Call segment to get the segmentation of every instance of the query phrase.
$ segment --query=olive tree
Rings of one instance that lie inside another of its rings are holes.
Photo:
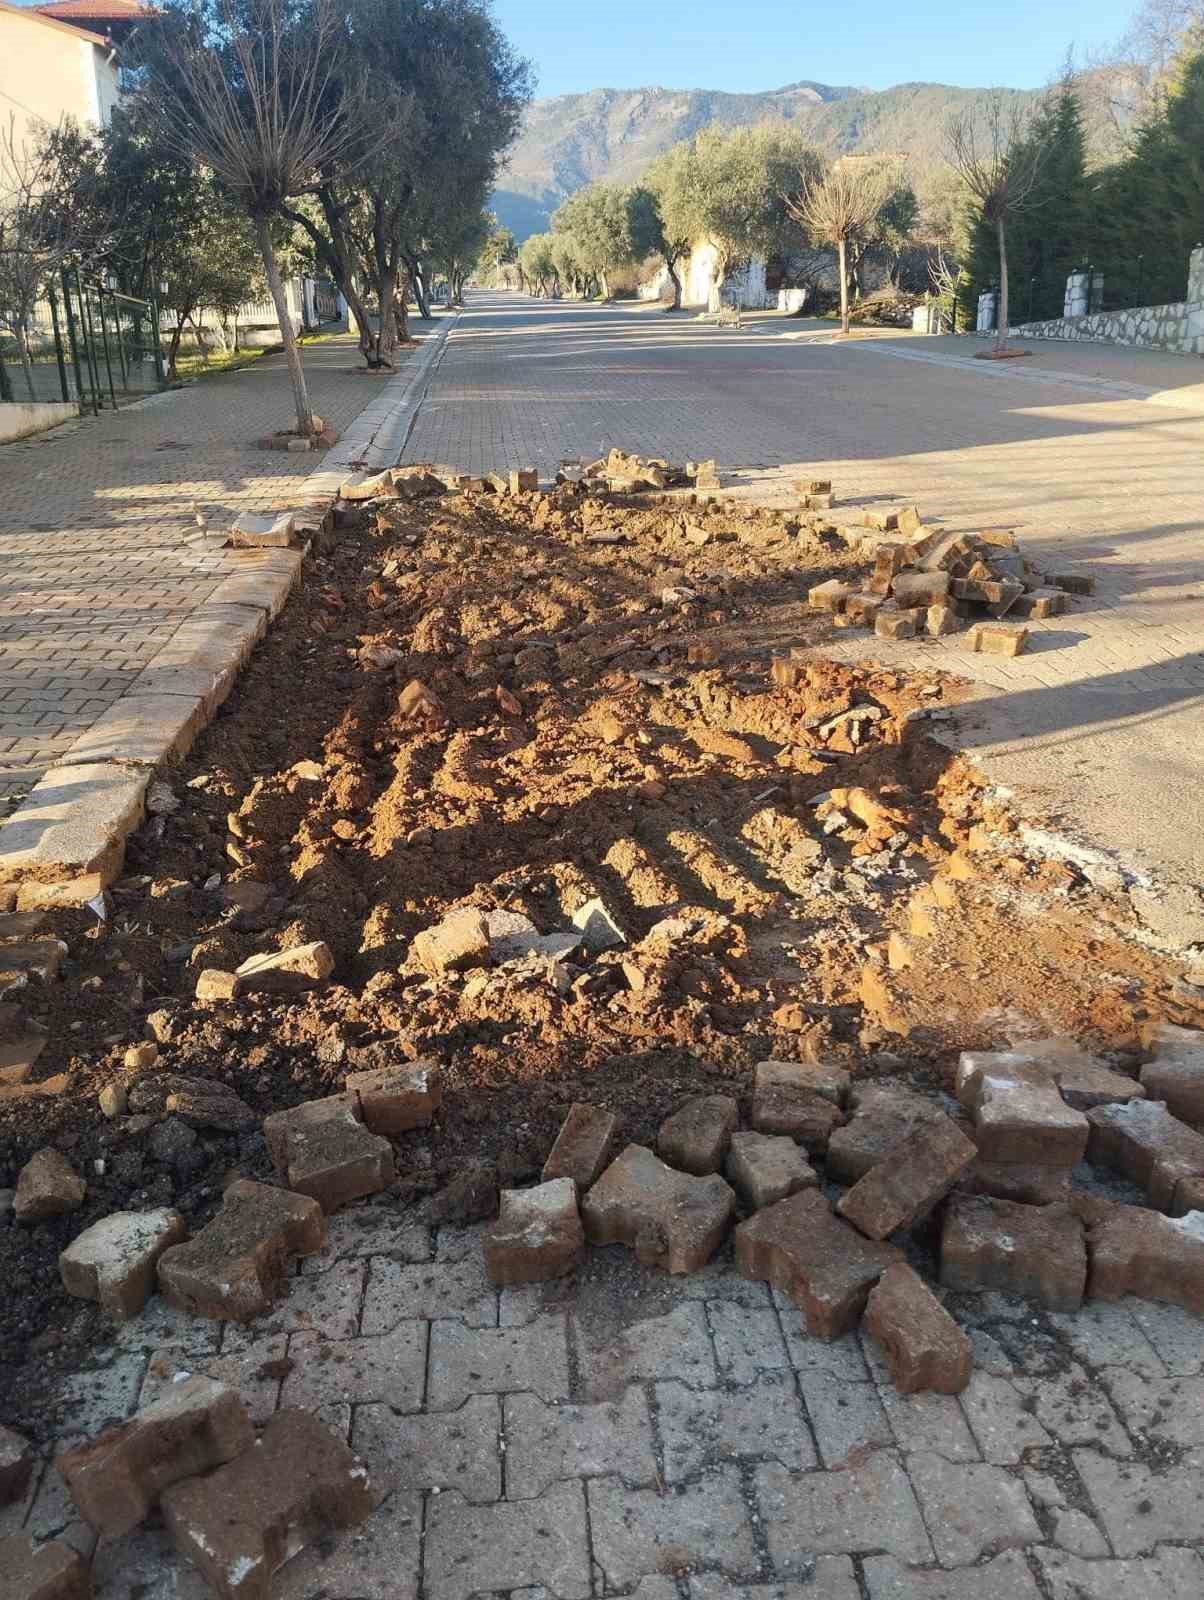
[[[848,157],[826,168],[813,162],[796,172],[794,189],[782,195],[788,212],[812,240],[837,248],[842,333],[849,332],[849,254],[852,243],[869,230],[890,192],[890,174],[872,159]]]
[[[631,264],[638,257],[632,235],[628,191],[616,185],[595,183],[573,195],[558,208],[552,219],[553,234],[563,232],[571,235],[575,243],[576,259],[588,274],[597,278],[603,301],[611,299],[607,275],[614,269]]]

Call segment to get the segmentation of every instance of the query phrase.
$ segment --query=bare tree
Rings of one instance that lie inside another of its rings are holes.
[[[842,332],[849,332],[848,285],[848,255],[850,243],[867,231],[887,199],[891,186],[891,173],[873,159],[849,157],[824,170],[800,169],[798,191],[783,197],[788,213],[811,236],[837,248]]]
[[[1033,113],[1014,101],[1007,101],[999,91],[992,91],[979,111],[969,108],[950,119],[946,133],[947,156],[972,198],[978,202],[983,219],[996,230],[1000,280],[995,353],[1006,351],[1009,328],[1009,288],[1006,232],[1011,221],[1034,203],[1046,148],[1034,134]]]
[[[194,0],[188,10],[170,10],[153,31],[147,59],[150,71],[144,97],[170,146],[210,170],[246,211],[252,222],[277,316],[295,400],[298,431],[312,433],[312,416],[304,374],[275,251],[272,226],[287,200],[317,192],[322,174],[350,160],[366,160],[370,152],[364,136],[365,108],[331,89],[337,84],[343,22],[332,0],[315,0],[299,12],[288,0]]]

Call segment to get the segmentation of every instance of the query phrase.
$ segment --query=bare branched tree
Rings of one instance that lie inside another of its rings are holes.
[[[891,182],[890,174],[881,164],[865,158],[846,158],[823,170],[800,169],[798,190],[782,197],[788,212],[811,238],[837,247],[840,291],[841,329],[846,335],[849,330],[848,255],[850,243],[868,229],[887,198]]]
[[[343,21],[332,0],[315,0],[299,9],[285,0],[192,0],[188,8],[167,10],[160,26],[148,31],[146,102],[170,146],[211,171],[244,208],[251,219],[277,315],[295,400],[298,431],[312,432],[312,415],[301,361],[275,251],[272,226],[287,201],[317,191],[322,173],[347,161],[367,159],[370,141],[364,140],[367,106],[331,89],[337,84]]]
[[[996,230],[1000,277],[997,328],[994,350],[1000,354],[1006,349],[1009,329],[1009,287],[1006,230],[1013,219],[1033,204],[1037,194],[1046,148],[1035,135],[1034,113],[996,91],[990,94],[979,110],[969,108],[951,118],[946,132],[947,158],[978,205],[984,220]]]

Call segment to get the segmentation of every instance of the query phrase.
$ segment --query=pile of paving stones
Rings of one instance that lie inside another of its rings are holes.
[[[1013,656],[1023,652],[1029,635],[1023,626],[1005,625],[1001,619],[1040,619],[1064,613],[1070,595],[1091,594],[1095,584],[1087,574],[1044,574],[1025,557],[1014,534],[1002,529],[978,534],[951,532],[925,525],[915,505],[896,510],[863,512],[861,526],[832,526],[852,548],[874,557],[874,568],[861,587],[834,578],[810,590],[809,605],[855,624],[863,624],[884,638],[938,637],[966,630],[965,643],[971,651]],[[835,503],[830,480],[809,480],[796,486],[808,510],[830,509]]]

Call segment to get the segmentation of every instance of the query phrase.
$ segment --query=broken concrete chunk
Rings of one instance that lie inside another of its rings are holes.
[[[948,1202],[941,1243],[941,1283],[948,1287],[971,1292],[994,1289],[1031,1298],[1051,1310],[1069,1312],[1079,1308],[1086,1283],[1087,1259],[1081,1220],[1063,1205],[1031,1206],[985,1196],[957,1194]]]
[[[179,1481],[210,1471],[253,1447],[254,1435],[248,1414],[237,1391],[206,1376],[189,1376],[165,1388],[161,1398],[128,1421],[59,1456],[56,1463],[83,1518],[102,1537],[117,1538],[137,1527],[157,1504],[163,1491]]]
[[[736,1262],[744,1277],[769,1280],[802,1311],[808,1332],[822,1339],[833,1340],[857,1324],[869,1292],[887,1266],[902,1258],[893,1246],[869,1242],[833,1214],[824,1196],[816,1189],[805,1189],[760,1211],[735,1229]]]
[[[268,993],[292,994],[304,992],[324,982],[334,970],[335,962],[329,947],[321,940],[279,951],[255,955],[240,964],[235,973],[238,983],[237,992],[241,994]]]
[[[785,1135],[776,1136],[755,1132],[733,1132],[724,1170],[727,1178],[751,1209],[759,1210],[806,1188],[818,1187],[819,1178],[793,1139]]]
[[[927,610],[888,610],[884,608],[878,611],[875,620],[875,633],[878,637],[899,639],[915,637],[919,630],[921,618],[926,620]]]
[[[390,469],[376,473],[358,472],[343,481],[340,491],[340,498],[345,501],[357,503],[380,497],[391,497],[393,489],[393,478]]]
[[[502,1190],[499,1217],[487,1234],[484,1247],[487,1272],[491,1282],[497,1285],[530,1283],[560,1277],[572,1270],[585,1255],[585,1235],[578,1210],[576,1186],[570,1177],[557,1178],[527,1190]]]
[[[296,518],[292,512],[261,514],[245,511],[236,518],[231,530],[230,543],[237,548],[286,548],[295,542]]]
[[[276,1412],[251,1449],[205,1476],[180,1482],[164,1492],[161,1502],[166,1524],[178,1551],[197,1566],[220,1600],[268,1600],[271,1576],[305,1545],[366,1520],[375,1506],[367,1469],[331,1429],[313,1416],[293,1409]]]
[[[35,1223],[76,1210],[83,1203],[87,1185],[61,1153],[48,1146],[34,1153],[18,1175],[13,1208],[15,1219],[23,1223]]]
[[[976,1158],[976,1148],[949,1117],[921,1123],[891,1148],[886,1158],[862,1177],[841,1199],[836,1209],[870,1239],[881,1240],[929,1213]]]
[[[78,1236],[59,1256],[60,1277],[68,1294],[96,1302],[118,1320],[129,1320],[141,1312],[154,1287],[158,1259],[165,1249],[187,1237],[183,1217],[167,1207],[144,1212],[117,1212],[101,1219]]]
[[[290,1256],[311,1254],[321,1249],[326,1241],[326,1226],[320,1205],[312,1198],[241,1178],[227,1187],[220,1212],[190,1241],[168,1248],[158,1260],[159,1288],[169,1303],[178,1309],[206,1317],[244,1321],[265,1313],[284,1289]]]
[[[661,1125],[657,1141],[657,1152],[664,1161],[682,1171],[701,1176],[720,1172],[732,1135],[740,1123],[736,1101],[724,1095],[709,1095],[690,1098]]]
[[[0,1580],[3,1584],[3,1600],[92,1600],[93,1588],[88,1566],[78,1553],[65,1543],[54,1541],[35,1546],[29,1536],[19,1534],[0,1539]]]
[[[203,1002],[210,1002],[236,999],[241,992],[239,980],[236,974],[218,969],[206,968],[198,974],[195,992],[196,999]]]
[[[278,1177],[289,1189],[317,1200],[327,1214],[352,1201],[384,1190],[394,1179],[393,1149],[388,1140],[370,1132],[360,1120],[358,1102],[349,1093],[307,1103],[268,1116],[264,1121],[264,1137]]]
[[[423,970],[434,977],[487,965],[490,960],[490,940],[487,922],[482,913],[471,907],[463,907],[449,913],[441,922],[420,932],[410,944],[409,957]]]
[[[1027,645],[1029,634],[1027,628],[980,623],[971,627],[966,634],[966,647],[973,652],[1013,657],[1022,653]]]
[[[626,937],[601,899],[595,898],[587,902],[572,913],[571,920],[575,928],[579,929],[588,948],[596,953],[627,943]]]
[[[1173,1116],[1204,1134],[1204,1031],[1161,1023],[1153,1037],[1154,1059],[1141,1069],[1142,1086],[1150,1098],[1164,1102]]]
[[[1145,1189],[1153,1207],[1176,1216],[1189,1208],[1185,1190],[1204,1177],[1204,1136],[1173,1116],[1163,1102],[1143,1098],[1124,1105],[1114,1104],[1097,1107],[1086,1113],[1090,1128],[1088,1156],[1093,1163],[1115,1168]]]
[[[432,1057],[420,1060],[349,1073],[345,1081],[347,1092],[357,1100],[362,1121],[371,1132],[384,1135],[394,1135],[430,1125],[442,1102],[442,1068]]]
[[[0,826],[0,884],[16,886],[18,910],[31,910],[43,906],[84,906],[121,874],[127,836],[142,822],[149,774],[106,763],[54,767],[45,773],[11,817]]]
[[[836,614],[842,612],[854,591],[853,586],[838,579],[831,579],[810,589],[808,593],[808,604],[813,609]]]
[[[889,1266],[869,1294],[864,1319],[865,1328],[882,1345],[895,1387],[902,1393],[929,1391],[956,1395],[968,1385],[972,1367],[972,1346],[970,1340],[914,1270],[903,1262]]]
[[[35,1459],[32,1447],[24,1437],[12,1429],[0,1424],[0,1507],[14,1503],[23,1498],[31,1480]]]
[[[582,1199],[582,1210],[587,1237],[594,1244],[622,1243],[632,1248],[640,1261],[678,1274],[698,1270],[708,1261],[727,1233],[735,1205],[735,1194],[720,1176],[695,1177],[672,1170],[646,1147],[631,1144],[612,1163]]]
[[[545,1182],[562,1177],[572,1178],[581,1194],[593,1185],[611,1160],[618,1144],[621,1130],[620,1121],[614,1114],[586,1103],[577,1102],[572,1105],[543,1168],[542,1177]]]
[[[1128,1294],[1178,1305],[1204,1317],[1204,1211],[1194,1210],[1173,1219],[1139,1207],[1117,1206],[1102,1220],[1090,1228],[1088,1238],[1090,1261],[1088,1292],[1093,1299],[1116,1300]]]

